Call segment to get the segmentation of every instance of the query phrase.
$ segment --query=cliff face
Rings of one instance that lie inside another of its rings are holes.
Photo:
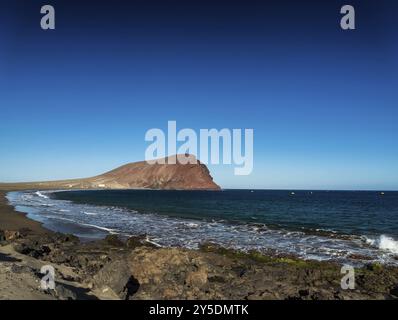
[[[72,189],[137,189],[141,188],[156,189],[166,189],[170,190],[174,189],[191,190],[219,190],[220,188],[213,180],[207,167],[199,162],[193,156],[189,156],[191,160],[193,159],[198,162],[194,164],[182,164],[178,162],[175,164],[167,164],[169,159],[164,159],[166,164],[150,164],[144,161],[127,164],[118,168],[98,176],[90,178],[47,182],[43,182],[19,184],[0,184],[0,189],[10,188],[15,189],[28,188],[49,189],[53,188]]]

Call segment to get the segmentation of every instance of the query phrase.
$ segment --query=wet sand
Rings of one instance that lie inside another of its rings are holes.
[[[25,213],[18,212],[14,210],[13,206],[9,205],[6,198],[7,191],[0,191],[0,229],[4,230],[21,231],[27,232],[35,234],[46,234],[51,232],[43,227],[39,222],[27,218]]]

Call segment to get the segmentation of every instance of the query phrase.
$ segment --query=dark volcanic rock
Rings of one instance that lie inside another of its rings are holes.
[[[122,299],[124,299],[129,295],[134,294],[133,282],[132,275],[127,265],[126,261],[122,260],[118,260],[107,264],[93,277],[93,281],[94,285],[102,290],[109,288],[117,295]]]
[[[109,245],[117,247],[121,247],[125,246],[125,244],[117,235],[111,234],[112,235],[107,235],[104,240],[105,243]]]
[[[14,249],[18,252],[25,255],[28,255],[37,259],[42,258],[48,254],[51,250],[48,246],[44,245],[40,245],[39,243],[18,243],[14,244]]]
[[[77,295],[72,290],[68,289],[65,285],[57,284],[55,288],[55,292],[56,296],[59,300],[75,300],[77,299]]]
[[[28,266],[23,265],[13,264],[11,267],[11,269],[12,273],[17,274],[26,273],[30,273],[36,275],[40,274],[39,271],[40,270],[37,270]]]
[[[293,300],[340,299],[384,299],[393,297],[395,290],[390,291],[391,284],[396,283],[398,272],[397,268],[391,268],[378,272],[370,272],[365,269],[358,269],[357,274],[358,281],[356,290],[342,290],[340,284],[341,279],[340,266],[333,263],[296,260],[284,258],[261,257],[257,254],[251,253],[246,254],[224,249],[220,253],[193,251],[182,249],[155,249],[140,247],[133,251],[128,261],[132,273],[140,285],[138,292],[134,295],[133,299],[289,299]]]
[[[21,235],[19,231],[9,230],[5,230],[4,233],[6,241],[12,241],[21,237]]]
[[[390,294],[396,297],[397,299],[398,297],[398,285],[397,285],[392,289],[390,290]]]
[[[21,232],[13,230],[0,230],[0,242],[11,242],[23,236],[21,233]]]
[[[355,269],[355,290],[341,290],[341,266],[334,263],[299,260],[293,257],[268,254],[264,255],[257,252],[240,252],[209,244],[202,246],[200,250],[190,250],[178,248],[155,248],[147,246],[144,236],[132,237],[125,243],[116,236],[109,236],[104,240],[81,244],[76,237],[55,234],[36,237],[31,235],[13,240],[15,251],[32,256],[47,262],[72,267],[75,275],[71,278],[62,278],[76,281],[99,290],[112,290],[120,299],[283,299],[303,299],[307,300],[324,299],[398,299],[398,268],[369,263],[366,267]],[[58,299],[73,299],[76,297],[61,288]],[[34,272],[19,266],[13,266],[15,273]],[[76,289],[66,288],[76,294]]]

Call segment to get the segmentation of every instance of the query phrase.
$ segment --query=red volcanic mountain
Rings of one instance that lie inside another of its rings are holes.
[[[15,189],[96,189],[166,189],[170,190],[174,189],[189,190],[219,190],[220,188],[213,180],[207,167],[198,161],[195,157],[190,155],[190,160],[195,160],[193,164],[182,164],[178,162],[175,164],[169,164],[168,158],[163,159],[165,164],[161,164],[157,163],[153,164],[143,161],[127,164],[106,173],[91,178],[44,182],[9,184],[0,184],[0,189],[4,189],[8,188]]]

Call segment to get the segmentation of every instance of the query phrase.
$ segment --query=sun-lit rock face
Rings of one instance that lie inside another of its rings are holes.
[[[163,189],[178,189],[201,190],[214,190],[220,188],[213,180],[206,166],[195,159],[186,164],[182,164],[177,161],[176,164],[169,164],[167,157],[163,163],[156,163],[150,164],[145,161],[137,162],[128,164],[101,175],[87,180],[90,184],[94,184],[101,188],[140,188]]]
[[[175,164],[170,164],[170,157],[158,160],[156,163],[150,163],[143,161],[127,164],[113,170],[97,176],[89,178],[58,181],[28,183],[20,184],[13,184],[13,189],[18,189],[20,186],[26,188],[49,189],[139,189],[165,189],[172,190],[176,189],[185,190],[219,190],[220,188],[213,180],[207,167],[201,163],[192,155],[183,155],[189,162],[185,164],[181,163],[178,158]]]

